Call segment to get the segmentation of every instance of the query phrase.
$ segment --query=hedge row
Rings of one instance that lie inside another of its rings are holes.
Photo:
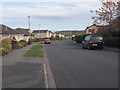
[[[88,34],[82,34],[75,36],[74,41],[75,39],[76,43],[82,43],[82,42],[87,35],[90,35]]]
[[[107,38],[104,38],[104,46],[115,47],[120,47],[120,37],[111,37]]]

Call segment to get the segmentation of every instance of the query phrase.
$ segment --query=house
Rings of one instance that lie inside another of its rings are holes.
[[[83,30],[79,31],[80,30],[63,30],[55,32],[60,35],[59,36],[63,35],[61,36],[66,37],[70,38],[74,36],[79,34],[83,34],[85,32]]]
[[[15,37],[18,42],[20,40],[23,39],[23,35],[25,34],[22,34],[15,30],[5,25],[1,24],[0,25],[0,40],[2,40],[6,38],[11,38]]]
[[[95,24],[94,24],[90,26],[85,29],[85,33],[88,34],[96,34],[98,30],[99,26],[98,26]]]
[[[16,28],[18,29],[14,29],[21,34],[23,34],[23,40],[24,40],[28,41],[30,37],[31,38],[35,38],[32,36],[34,36],[31,32],[32,30],[20,28]]]
[[[34,30],[33,33],[35,36],[35,38],[51,38],[52,36],[52,32],[48,30]]]
[[[52,37],[55,38],[56,37],[56,33],[54,32],[52,32]]]

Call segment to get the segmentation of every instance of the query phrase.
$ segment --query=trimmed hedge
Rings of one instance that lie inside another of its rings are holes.
[[[74,41],[75,39],[76,43],[82,43],[82,42],[87,35],[91,35],[89,34],[82,34],[75,36]]]
[[[111,37],[107,38],[104,38],[104,46],[115,47],[120,48],[120,37]]]

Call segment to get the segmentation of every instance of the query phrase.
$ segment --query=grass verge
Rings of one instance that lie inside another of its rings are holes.
[[[33,46],[32,46],[30,50],[29,50],[25,53],[24,57],[44,57],[44,51],[39,49],[43,49],[43,45],[35,45]]]
[[[32,50],[28,50],[25,54],[24,56],[27,57],[43,57],[44,55],[44,54],[43,50],[36,50],[30,49]]]
[[[44,42],[40,42],[39,44],[44,44]]]
[[[31,50],[32,49],[43,49],[43,45],[36,45],[32,46]]]

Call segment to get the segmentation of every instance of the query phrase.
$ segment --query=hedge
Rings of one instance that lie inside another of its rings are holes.
[[[74,41],[75,39],[76,43],[82,43],[82,42],[87,35],[90,35],[88,34],[82,34],[75,36]]]
[[[104,46],[115,47],[119,48],[120,46],[120,37],[110,37],[108,38],[104,38]]]

